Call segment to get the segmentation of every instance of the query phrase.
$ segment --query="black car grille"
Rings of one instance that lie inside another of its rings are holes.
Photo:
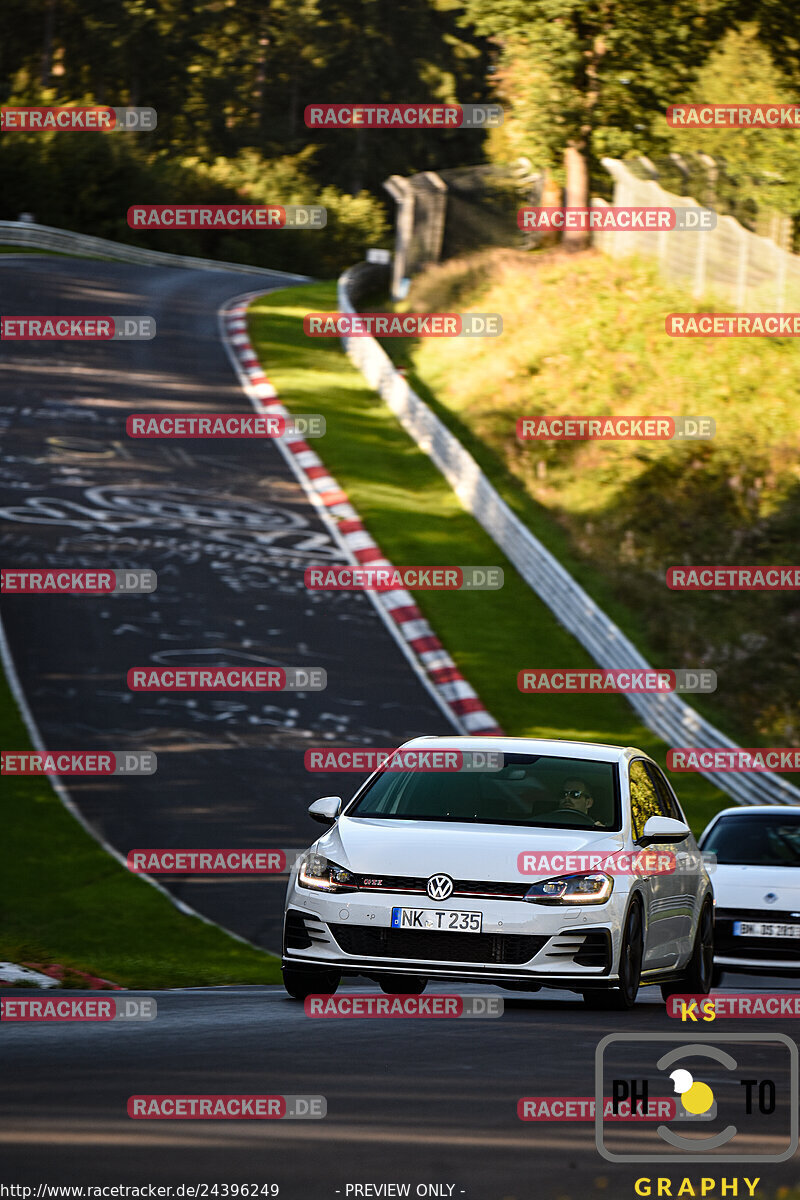
[[[799,926],[800,920],[789,911],[745,910],[717,909],[715,921],[715,952],[716,956],[746,958],[754,960],[779,960],[800,962],[800,939],[750,937],[733,935],[733,921],[748,921]]]
[[[611,940],[610,933],[604,930],[587,933],[582,946],[574,955],[574,962],[579,965],[591,967],[598,967],[608,971],[611,964]]]
[[[611,942],[610,933],[606,930],[589,931],[580,929],[564,930],[552,936],[546,955],[548,960],[562,960],[588,967],[599,968],[608,973],[611,965]]]
[[[329,924],[329,930],[344,952],[352,956],[476,963],[518,965],[528,962],[542,947],[549,938],[541,936],[482,934],[456,932],[414,931],[335,924]]]
[[[530,888],[531,882],[503,882],[472,880],[454,880],[454,890],[451,897],[513,899],[522,899]],[[385,875],[376,876],[358,875],[356,877],[358,889],[371,892],[400,892],[426,895],[428,877],[408,877]]]
[[[290,909],[286,913],[284,929],[284,950],[293,949],[306,949],[312,946],[312,940],[308,933],[302,913],[296,910]]]

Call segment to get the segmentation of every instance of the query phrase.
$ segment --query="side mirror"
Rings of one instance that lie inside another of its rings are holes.
[[[327,796],[317,800],[310,805],[308,811],[312,818],[316,821],[327,826],[333,825],[337,819],[342,802],[342,798],[337,796]]]
[[[668,844],[677,844],[689,837],[691,832],[688,826],[681,821],[671,818],[656,815],[648,818],[641,835],[636,841],[637,845],[644,847],[657,843]]]

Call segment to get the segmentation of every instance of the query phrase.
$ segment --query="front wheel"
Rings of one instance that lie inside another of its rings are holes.
[[[672,995],[683,993],[693,995],[707,995],[715,985],[713,961],[714,953],[714,931],[713,910],[711,902],[707,900],[704,903],[698,924],[691,958],[684,971],[674,983],[661,985],[662,996],[666,1003]]]
[[[639,901],[634,901],[627,915],[623,932],[619,966],[619,985],[613,989],[588,991],[583,993],[584,1002],[593,1010],[612,1011],[628,1011],[634,1006],[639,988],[643,956],[644,941],[642,911]]]
[[[282,972],[284,987],[291,997],[298,1000],[304,1000],[309,996],[318,994],[331,995],[335,993],[341,981],[341,974],[332,970],[299,968],[284,966]]]

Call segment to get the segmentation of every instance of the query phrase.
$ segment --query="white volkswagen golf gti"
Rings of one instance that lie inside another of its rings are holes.
[[[328,796],[312,804],[308,812],[330,828],[297,860],[287,888],[282,972],[286,989],[294,998],[335,991],[343,975],[368,976],[389,994],[422,992],[429,979],[477,981],[530,992],[545,986],[575,990],[595,1007],[629,1009],[641,984],[660,984],[663,994],[708,992],[712,981],[714,918],[712,884],[674,791],[655,762],[636,749],[558,740],[425,736],[406,743],[397,752],[445,749],[502,755],[501,769],[442,772],[381,769],[369,776],[350,801]],[[651,865],[670,861],[672,868],[647,874]],[[609,863],[631,873],[597,869]],[[623,853],[638,854],[636,866]]]

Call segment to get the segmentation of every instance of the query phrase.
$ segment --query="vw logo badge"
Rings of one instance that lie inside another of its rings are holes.
[[[437,874],[430,877],[427,882],[427,894],[432,899],[440,901],[447,899],[452,895],[454,888],[453,880],[447,874]]]
[[[770,892],[764,895],[764,901],[771,904],[776,902],[778,898],[777,894]]]

